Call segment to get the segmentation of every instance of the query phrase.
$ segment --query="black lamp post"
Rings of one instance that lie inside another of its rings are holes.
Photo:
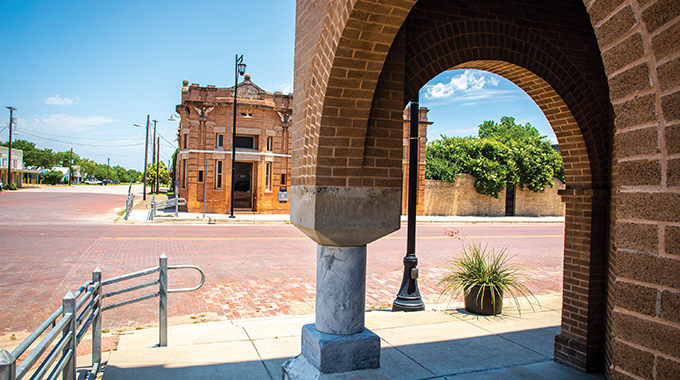
[[[234,196],[235,174],[235,160],[236,148],[235,144],[236,136],[237,102],[238,79],[239,75],[245,75],[246,65],[243,61],[243,55],[239,56],[237,53],[235,61],[235,81],[233,101],[234,101],[233,112],[232,137],[232,164],[231,187],[231,209],[230,218],[234,218]]]
[[[425,306],[421,298],[417,282],[418,274],[418,260],[415,253],[416,221],[416,207],[417,201],[418,179],[419,141],[418,133],[419,125],[419,95],[417,92],[411,101],[410,120],[409,157],[409,174],[407,236],[407,253],[404,259],[404,272],[401,287],[396,299],[393,304],[392,311],[415,311],[424,310]]]

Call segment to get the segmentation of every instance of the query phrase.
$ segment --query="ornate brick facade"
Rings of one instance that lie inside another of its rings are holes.
[[[250,81],[250,76],[246,75],[245,80],[238,86],[236,134],[236,179],[234,208],[240,212],[254,212],[268,214],[289,213],[289,204],[287,197],[290,184],[290,144],[289,121],[291,110],[292,94],[268,93]],[[202,87],[185,81],[182,93],[182,103],[175,108],[181,117],[179,135],[179,151],[176,170],[179,182],[179,196],[188,200],[184,210],[190,212],[202,212],[205,198],[205,210],[209,213],[230,213],[232,161],[233,88]]]
[[[263,214],[284,214],[289,212],[288,192],[291,178],[289,119],[293,94],[269,93],[260,88],[246,75],[244,82],[240,83],[237,98],[237,128],[235,212],[253,212]],[[181,117],[179,135],[179,152],[176,171],[179,175],[180,197],[187,199],[187,204],[182,211],[203,212],[203,188],[207,193],[205,208],[207,213],[230,213],[233,104],[233,88],[202,87],[185,81],[182,92],[182,103],[175,108]],[[419,116],[420,122],[419,132],[420,142],[418,212],[422,214],[424,203],[425,150],[428,121],[426,108],[421,108]],[[408,108],[403,111],[403,134],[404,154],[402,163],[404,174],[403,213],[406,213],[408,173],[408,144],[410,113]],[[251,180],[246,183],[238,178],[244,175]]]

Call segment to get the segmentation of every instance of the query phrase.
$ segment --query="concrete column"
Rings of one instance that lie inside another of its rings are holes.
[[[316,291],[316,305],[315,328],[321,333],[340,335],[347,335],[359,333],[364,331],[366,279],[366,246],[352,247],[336,247],[317,245]]]
[[[352,378],[361,379],[388,379],[387,375],[380,368],[380,338],[375,334],[364,327],[365,315],[366,271],[366,245],[346,247],[325,246],[320,244],[317,246],[316,311],[315,323],[303,326],[301,355],[286,362],[283,367],[284,379],[332,379],[334,373],[352,372]]]
[[[316,312],[315,323],[303,326],[301,355],[287,361],[283,366],[283,379],[337,379],[342,378],[365,379],[390,379],[380,368],[380,337],[364,327],[365,315],[366,272],[367,244],[398,229],[400,225],[401,190],[396,189],[310,187],[292,186],[291,191],[291,222],[317,243],[316,294]]]

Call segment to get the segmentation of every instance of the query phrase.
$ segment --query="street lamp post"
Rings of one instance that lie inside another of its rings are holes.
[[[418,274],[418,260],[415,253],[416,221],[416,212],[418,181],[419,141],[419,95],[417,92],[411,101],[410,120],[409,157],[409,179],[407,221],[407,253],[403,260],[404,264],[404,272],[401,287],[396,299],[393,304],[392,311],[415,311],[424,310],[425,306],[421,298],[417,282]]]
[[[145,202],[146,198],[146,194],[147,174],[148,150],[148,141],[149,133],[150,117],[148,114],[147,116],[146,130],[145,145],[145,151],[144,168],[143,191],[143,199]],[[134,127],[141,127],[141,125],[136,123],[132,125],[136,126]]]
[[[235,175],[235,160],[236,148],[235,144],[236,136],[237,101],[238,79],[239,75],[245,75],[246,65],[243,61],[243,55],[240,56],[236,53],[235,64],[235,81],[233,101],[234,101],[233,112],[232,137],[232,164],[231,187],[231,212],[229,218],[234,218],[234,197]]]

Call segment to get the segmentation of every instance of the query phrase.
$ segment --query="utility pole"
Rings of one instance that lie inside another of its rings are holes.
[[[143,191],[143,199],[145,202],[146,198],[146,194],[147,180],[148,152],[149,127],[150,125],[150,117],[148,114],[147,116],[146,130],[145,145],[145,151],[144,170]]]
[[[68,185],[71,186],[72,182],[72,160],[73,150],[71,147],[69,155],[69,172]]]
[[[13,111],[17,109],[10,106],[5,107],[10,110],[9,133],[9,137],[8,160],[8,171],[7,186],[12,183],[11,171],[12,159],[12,133],[13,115]]]
[[[153,121],[154,125],[153,143],[152,158],[153,164],[157,164],[156,159],[156,128],[157,120],[154,119]],[[158,193],[158,189],[156,186],[155,191],[155,193]],[[154,192],[153,185],[152,187],[152,193]]]

